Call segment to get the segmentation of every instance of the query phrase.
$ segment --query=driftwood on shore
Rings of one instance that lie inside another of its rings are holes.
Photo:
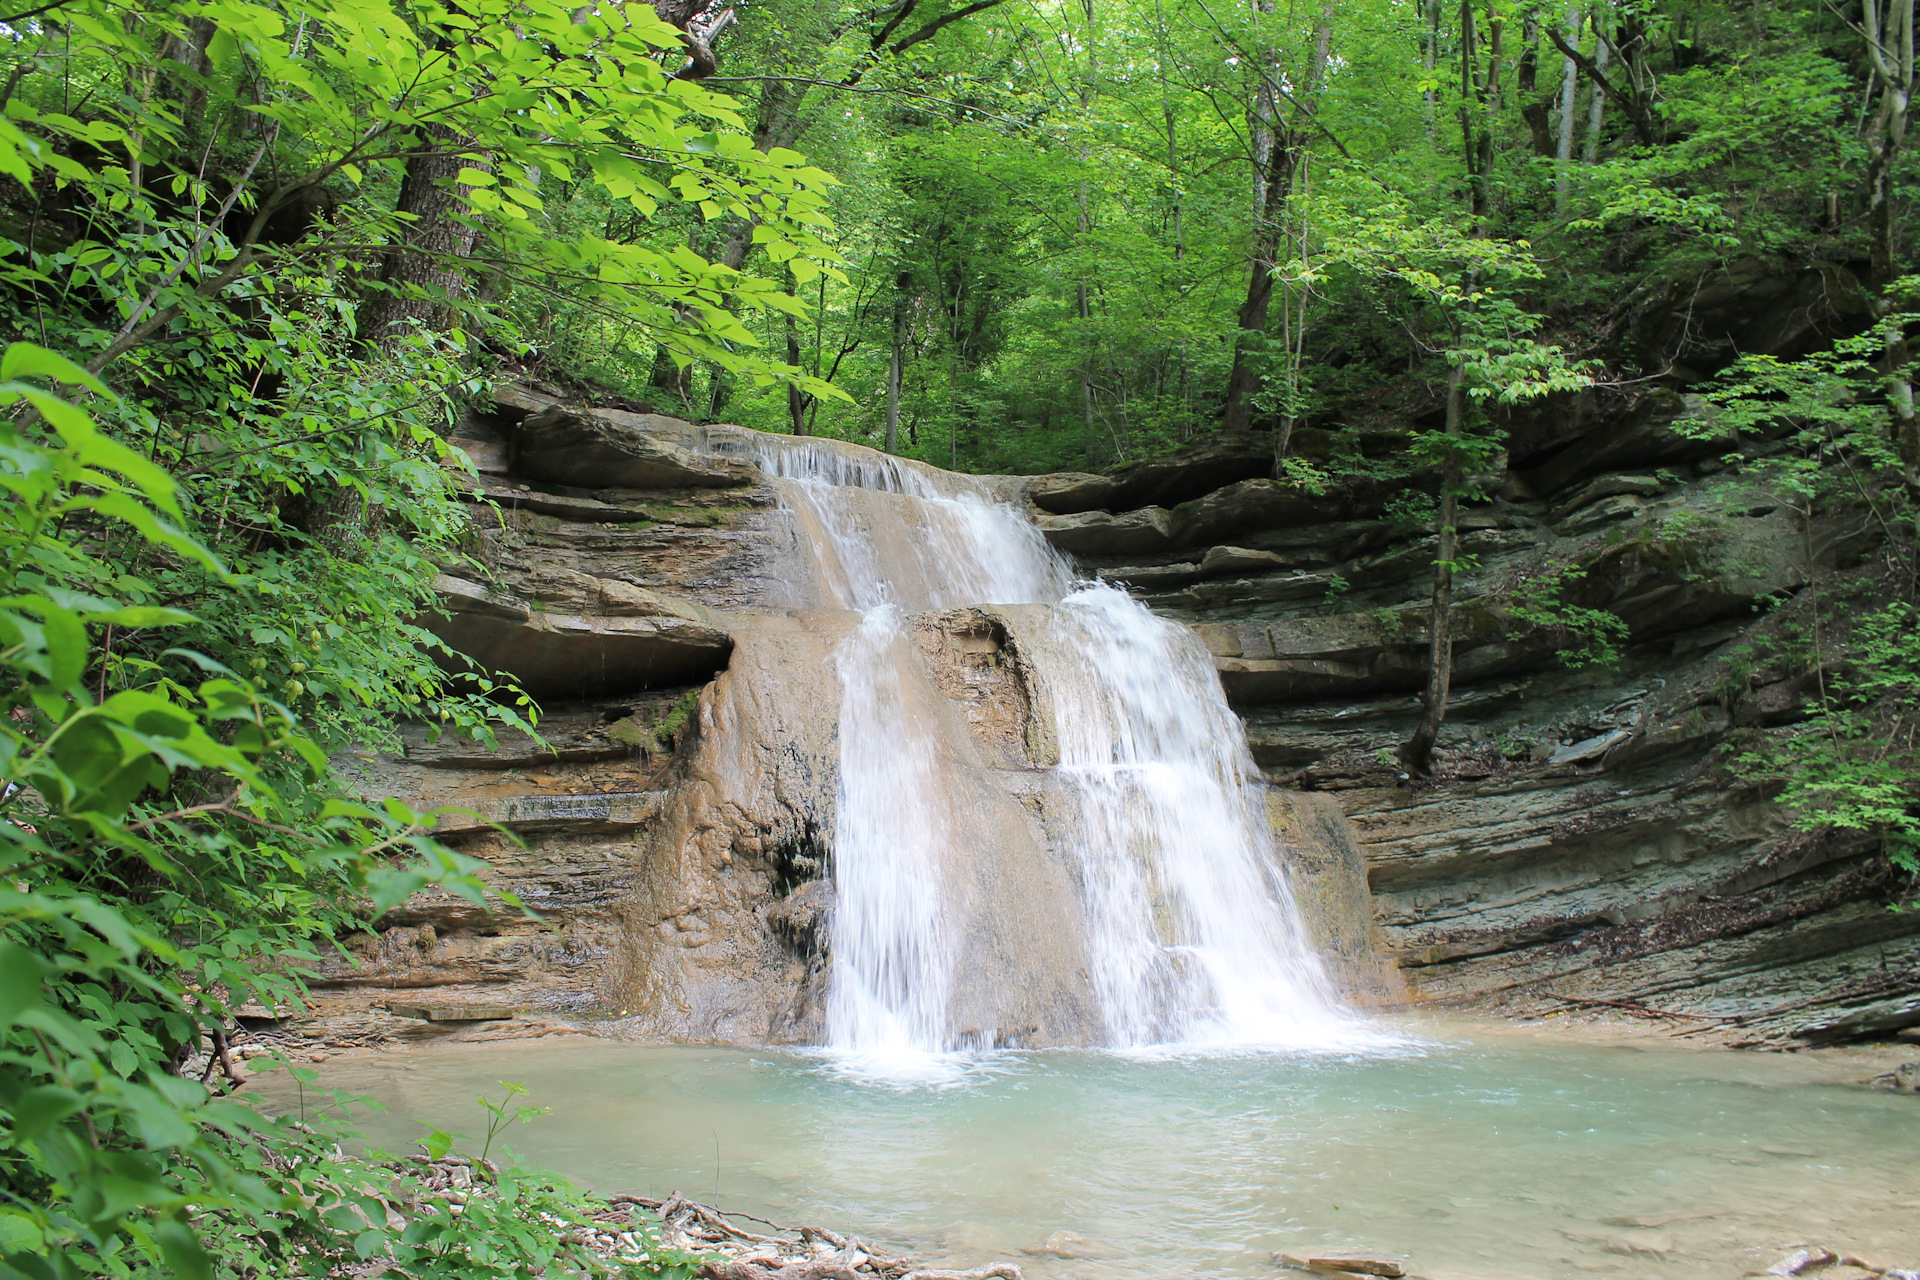
[[[629,1194],[611,1195],[604,1217],[613,1221],[630,1221],[635,1208],[658,1214],[662,1243],[691,1253],[724,1256],[703,1266],[698,1274],[706,1280],[1021,1280],[1021,1269],[1014,1263],[989,1264],[968,1270],[918,1268],[910,1257],[887,1257],[872,1243],[819,1226],[783,1227],[753,1218],[773,1234],[753,1232],[734,1223],[732,1216],[674,1193],[664,1200]]]

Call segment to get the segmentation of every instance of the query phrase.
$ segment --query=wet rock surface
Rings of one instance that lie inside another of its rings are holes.
[[[1199,492],[1171,504],[1164,548],[1105,543],[1089,533],[1159,524],[1158,510],[1125,510],[1117,472],[1106,490],[1085,478],[1043,479],[1032,493],[1045,529],[1070,508],[1080,565],[1200,631],[1267,776],[1282,787],[1325,795],[1350,821],[1366,870],[1377,926],[1413,997],[1522,1013],[1580,1010],[1672,1020],[1676,1029],[1739,1043],[1830,1042],[1920,1026],[1920,914],[1886,911],[1897,881],[1871,840],[1797,832],[1767,794],[1728,768],[1743,734],[1797,723],[1820,676],[1767,657],[1766,636],[1806,623],[1802,587],[1872,555],[1872,531],[1802,518],[1772,495],[1723,474],[1720,443],[1684,438],[1670,424],[1706,412],[1699,400],[1664,391],[1625,401],[1560,400],[1516,411],[1506,468],[1486,479],[1488,498],[1461,511],[1463,549],[1475,562],[1456,585],[1453,692],[1435,778],[1407,779],[1389,756],[1416,724],[1428,657],[1426,604],[1434,537],[1419,519],[1396,519],[1392,493],[1363,478],[1311,494],[1256,473],[1223,480],[1216,443],[1196,451],[1184,482],[1175,458],[1154,463],[1158,502],[1186,486]],[[1556,600],[1616,614],[1631,628],[1616,664],[1573,667],[1562,655],[1577,646],[1565,629],[1528,624],[1515,610],[1526,584],[1557,579]]]
[[[1049,540],[1162,613],[1198,629],[1275,791],[1271,809],[1318,943],[1352,998],[1375,1004],[1428,999],[1523,1013],[1605,1011],[1743,1043],[1842,1040],[1920,1026],[1920,914],[1885,911],[1891,873],[1866,842],[1794,832],[1766,794],[1741,784],[1725,765],[1739,734],[1802,717],[1810,677],[1746,652],[1766,627],[1792,624],[1803,584],[1872,553],[1871,532],[1806,521],[1718,471],[1719,442],[1686,442],[1668,424],[1700,406],[1665,392],[1627,405],[1568,402],[1514,421],[1508,465],[1460,520],[1474,568],[1457,590],[1454,693],[1433,780],[1408,780],[1382,758],[1412,729],[1425,663],[1430,532],[1388,511],[1404,493],[1361,479],[1313,495],[1271,480],[1271,442],[1254,436],[1108,475],[990,480],[994,492],[1026,493]],[[387,1016],[381,1002],[423,990],[526,1007],[514,1033],[540,1033],[543,1018],[610,1015],[635,1034],[757,1042],[818,1040],[824,1025],[837,695],[822,673],[843,622],[807,610],[794,524],[756,464],[765,437],[616,410],[575,410],[534,388],[502,387],[495,413],[464,421],[456,440],[473,459],[471,561],[447,574],[439,635],[554,702],[542,748],[514,734],[487,748],[405,728],[397,750],[359,763],[367,791],[466,810],[437,817],[440,834],[494,863],[493,878],[543,914],[543,925],[453,899],[410,902],[328,967],[320,1001],[367,1035],[437,1035]],[[1051,812],[1041,772],[1058,760],[1044,698],[1023,666],[1018,608],[927,614],[913,629],[921,660],[978,763],[1014,789],[1032,840]],[[1562,598],[1625,618],[1632,632],[1616,665],[1569,668],[1567,633],[1518,619],[1515,589],[1573,566]]]

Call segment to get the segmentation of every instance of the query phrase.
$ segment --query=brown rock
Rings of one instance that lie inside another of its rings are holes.
[[[1117,515],[1104,511],[1094,511],[1058,516],[1044,516],[1036,523],[1053,546],[1069,553],[1098,556],[1158,551],[1168,544],[1170,514],[1165,508],[1147,507]]]
[[[1064,1260],[1092,1260],[1112,1258],[1119,1255],[1110,1246],[1070,1231],[1055,1231],[1038,1244],[1022,1247],[1021,1252],[1033,1256],[1048,1256]]]
[[[1198,569],[1204,575],[1252,572],[1270,572],[1286,567],[1287,558],[1275,552],[1229,546],[1215,546],[1208,551]]]
[[[525,1011],[519,1007],[486,1003],[429,1004],[395,1001],[389,1001],[386,1009],[395,1016],[430,1022],[460,1022],[508,1020]]]
[[[1025,491],[1029,499],[1042,510],[1054,514],[1074,514],[1106,507],[1112,500],[1115,490],[1114,482],[1107,477],[1083,473],[1055,473],[1033,477],[1025,482]]]
[[[1798,1276],[1835,1261],[1836,1256],[1831,1250],[1819,1247],[1809,1247],[1794,1250],[1770,1266],[1764,1274],[1774,1276]]]
[[[508,457],[514,473],[536,480],[591,489],[731,488],[757,482],[758,470],[751,463],[705,455],[674,440],[689,438],[696,429],[682,420],[610,409],[586,409],[554,405],[531,414],[515,428],[508,442]]]
[[[1639,1231],[1633,1233],[1613,1236],[1606,1239],[1603,1246],[1607,1253],[1618,1255],[1659,1257],[1671,1253],[1675,1246],[1672,1235],[1658,1231]]]
[[[602,584],[629,608],[662,609],[653,616],[592,616],[541,610],[468,581],[443,575],[435,587],[448,616],[422,619],[423,626],[486,669],[510,675],[535,696],[592,696],[609,692],[632,691],[703,680],[724,667],[733,644],[727,632],[714,625],[710,612],[621,584]]]
[[[1283,1251],[1275,1256],[1280,1265],[1296,1270],[1322,1274],[1356,1274],[1386,1277],[1403,1277],[1407,1275],[1405,1257],[1373,1251],[1342,1248],[1315,1248]]]

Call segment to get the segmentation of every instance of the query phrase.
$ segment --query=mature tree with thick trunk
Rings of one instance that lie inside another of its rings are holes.
[[[359,307],[359,333],[364,340],[388,349],[420,330],[443,332],[453,326],[457,302],[469,287],[466,264],[480,238],[480,226],[468,199],[474,187],[459,181],[462,170],[486,171],[491,167],[485,156],[463,150],[462,141],[447,125],[428,124],[421,131],[422,146],[409,155],[395,209],[401,220],[397,242],[384,251],[377,279],[383,287]]]

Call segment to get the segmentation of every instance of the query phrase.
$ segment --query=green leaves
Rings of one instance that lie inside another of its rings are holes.
[[[43,984],[43,969],[39,958],[26,948],[12,942],[0,942],[0,1028],[11,1028],[19,1022],[22,1015],[39,1003]]]
[[[167,644],[186,628],[209,629],[194,613],[151,599],[161,589],[200,592],[210,614],[265,647],[334,654],[356,633],[324,614],[266,620],[236,604],[262,587],[262,574],[232,575],[183,527],[194,509],[167,471],[109,437],[87,413],[26,379],[43,377],[97,387],[66,362],[20,345],[7,352],[5,393],[40,408],[51,439],[0,426],[0,669],[0,779],[0,1072],[0,1274],[77,1276],[79,1264],[210,1277],[232,1226],[255,1241],[285,1230],[284,1166],[257,1162],[244,1134],[286,1134],[172,1071],[228,1023],[228,1007],[251,998],[284,1007],[301,997],[295,966],[315,960],[310,942],[351,919],[370,893],[381,909],[430,884],[488,901],[478,863],[437,845],[428,834],[437,816],[394,807],[333,803],[326,755],[284,707],[208,652]],[[433,564],[409,550],[407,568],[377,561],[384,583],[361,593],[411,617],[410,583],[425,583]],[[412,643],[417,628],[392,640],[419,670],[431,669]]]

